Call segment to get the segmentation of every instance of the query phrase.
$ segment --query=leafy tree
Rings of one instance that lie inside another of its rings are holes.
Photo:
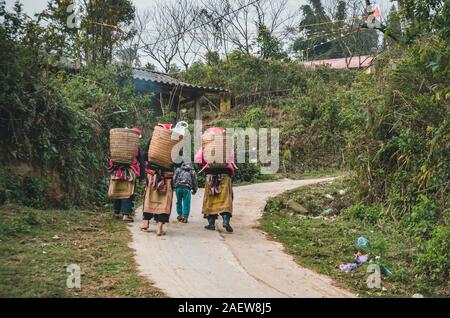
[[[5,1],[0,1],[0,84],[3,88],[0,92],[0,160],[5,168],[0,173],[0,201],[9,200],[35,206],[54,205],[88,205],[104,203],[106,192],[103,176],[106,172],[108,145],[107,136],[110,128],[137,125],[142,127],[152,120],[147,109],[148,97],[136,96],[134,84],[130,80],[131,70],[125,67],[113,64],[105,66],[98,65],[94,67],[87,65],[80,71],[65,68],[53,62],[53,52],[46,50],[53,42],[48,42],[47,33],[37,20],[30,19],[22,11],[21,5],[16,4],[12,12],[5,11]],[[15,170],[18,165],[25,166],[33,172],[23,177]]]
[[[79,12],[80,25],[78,29],[68,23],[69,13],[67,13],[68,6],[72,4],[72,0],[50,0],[46,10],[40,14],[40,18],[49,21],[49,31],[63,40],[56,46],[60,53],[78,61],[80,65],[86,64],[99,65],[105,65],[112,60],[115,47],[119,42],[124,41],[133,35],[133,30],[124,31],[124,27],[130,25],[134,18],[135,9],[130,0],[107,0],[85,1]]]
[[[300,36],[295,39],[291,49],[298,53],[301,57],[308,60],[333,58],[350,57],[357,55],[363,55],[372,54],[377,47],[378,41],[378,35],[376,31],[361,28],[362,21],[358,18],[354,16],[348,17],[347,10],[347,5],[345,1],[339,1],[334,9],[333,14],[327,14],[321,0],[310,0],[310,4],[302,6],[304,18],[299,24]],[[350,17],[350,25],[345,20]]]
[[[149,71],[154,71],[156,70],[156,66],[154,64],[147,62],[144,67],[144,69],[148,70]]]
[[[450,35],[450,27],[449,23],[450,19],[450,2],[446,0],[403,0],[399,1],[399,13],[403,22],[408,39],[412,39],[418,35],[429,32],[435,33],[443,39],[447,39]]]
[[[281,42],[276,37],[272,35],[266,26],[261,24],[258,28],[258,35],[256,39],[256,42],[259,48],[259,56],[263,59],[282,59],[287,57],[287,54],[283,51]]]
[[[210,65],[217,65],[220,61],[220,56],[218,52],[216,51],[209,51],[205,53],[205,59],[207,64]]]

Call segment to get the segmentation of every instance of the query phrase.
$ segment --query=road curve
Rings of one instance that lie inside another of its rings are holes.
[[[246,298],[279,297],[355,297],[350,292],[335,286],[330,278],[299,266],[292,258],[284,252],[281,244],[267,239],[265,233],[256,228],[267,198],[296,187],[332,180],[332,178],[322,178],[318,179],[298,180],[285,179],[277,182],[263,183],[234,187],[234,211],[232,222],[235,232],[231,234],[226,233],[219,222],[217,231],[208,231],[203,228],[206,222],[203,218],[201,212],[203,189],[199,189],[198,193],[192,197],[191,216],[187,225],[176,222],[175,201],[170,223],[165,226],[166,235],[161,237],[155,236],[155,224],[152,223],[149,232],[142,232],[139,228],[142,216],[141,207],[136,210],[136,221],[129,226],[133,239],[130,245],[135,251],[135,255],[141,274],[147,277],[169,297],[239,297]]]

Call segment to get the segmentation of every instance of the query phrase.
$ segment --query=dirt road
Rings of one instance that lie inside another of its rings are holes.
[[[282,245],[267,239],[265,233],[255,228],[262,213],[267,198],[296,187],[331,180],[326,178],[305,180],[287,180],[234,187],[234,211],[232,222],[235,232],[229,235],[222,227],[220,222],[216,231],[208,231],[203,228],[206,222],[203,218],[201,212],[203,189],[199,189],[192,202],[191,216],[187,225],[176,222],[175,202],[172,210],[171,223],[165,226],[166,235],[161,237],[155,236],[155,225],[153,222],[148,233],[140,231],[142,208],[138,208],[135,222],[130,227],[133,237],[132,248],[136,250],[136,256],[141,272],[151,280],[170,297],[318,297],[353,297],[350,292],[334,286],[331,279],[297,265],[292,257],[283,252]]]

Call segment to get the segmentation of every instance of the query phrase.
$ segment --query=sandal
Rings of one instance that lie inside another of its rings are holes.
[[[182,218],[183,219],[181,215],[178,215],[177,218],[178,221],[181,222],[182,222]]]
[[[181,222],[184,223],[188,223],[188,218],[184,217],[182,217]]]
[[[134,220],[131,216],[127,215],[124,215],[123,217],[123,221],[126,222],[134,222]]]
[[[150,225],[149,221],[145,222],[144,220],[144,222],[140,227],[140,228],[142,231],[146,231],[148,230]]]

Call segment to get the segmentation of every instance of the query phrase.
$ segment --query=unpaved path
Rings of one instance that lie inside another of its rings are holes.
[[[203,228],[206,222],[201,213],[203,189],[199,190],[193,198],[189,223],[183,224],[177,222],[174,202],[170,224],[165,225],[166,236],[156,237],[154,222],[148,233],[140,231],[142,208],[137,208],[136,221],[130,227],[133,237],[132,247],[136,252],[136,258],[141,272],[154,282],[156,286],[171,297],[287,297],[353,297],[350,292],[334,286],[331,279],[300,266],[288,255],[284,252],[281,244],[267,239],[265,233],[256,228],[267,198],[296,187],[332,180],[332,178],[303,180],[283,180],[276,182],[254,184],[234,188],[234,211],[232,221],[235,233],[227,234],[218,221],[217,231],[208,231]]]

